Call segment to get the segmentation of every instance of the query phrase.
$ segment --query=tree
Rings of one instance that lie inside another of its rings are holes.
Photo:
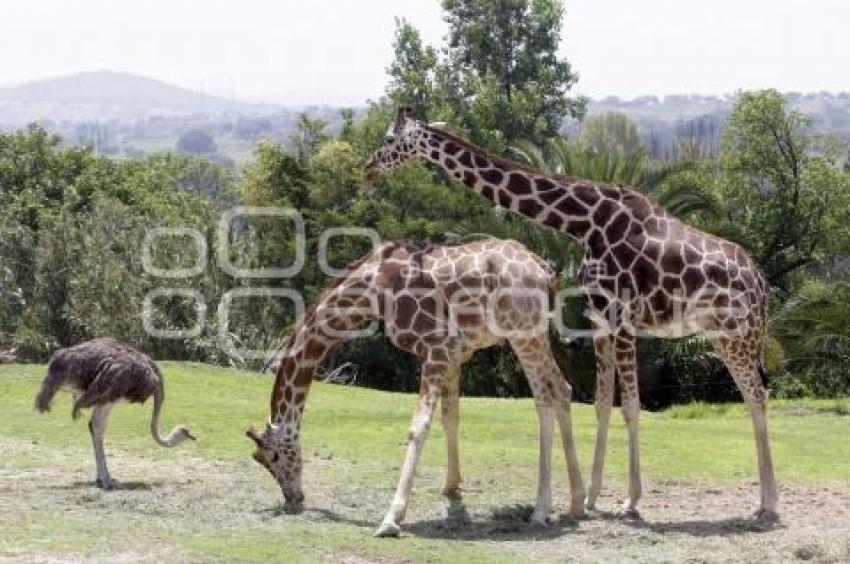
[[[595,151],[615,156],[630,157],[645,151],[635,123],[622,112],[614,111],[608,111],[588,117],[585,122],[581,137],[581,141]]]
[[[243,202],[253,206],[289,205],[300,209],[308,204],[308,193],[307,188],[308,172],[297,159],[288,153],[278,144],[268,141],[260,141],[255,148],[253,161],[246,165],[237,188]]]
[[[388,90],[395,101],[411,107],[414,115],[424,117],[428,115],[432,105],[435,74],[438,59],[435,49],[429,46],[424,46],[419,31],[403,18],[396,18],[396,28],[393,46],[395,58],[387,69],[389,79]]]
[[[805,283],[797,294],[782,305],[772,320],[772,326],[787,351],[787,363],[791,374],[781,383],[780,391],[787,395],[813,395],[823,397],[841,397],[850,393],[850,310],[850,283],[843,281],[829,283],[813,280]]]
[[[394,103],[413,105],[422,118],[445,120],[466,131],[473,140],[499,150],[504,149],[509,141],[522,138],[538,141],[556,134],[565,116],[581,117],[587,102],[582,98],[570,98],[566,94],[578,79],[570,64],[558,56],[564,8],[559,0],[443,0],[444,17],[449,29],[446,42],[438,58],[433,48],[424,46],[417,31],[403,19],[398,21],[394,45],[395,57],[389,68],[390,81],[387,92]]]
[[[741,93],[735,105],[724,136],[721,157],[723,176],[722,198],[731,204],[726,207],[727,220],[740,229],[745,246],[751,251],[771,284],[787,290],[791,284],[790,276],[803,267],[815,263],[830,244],[826,235],[833,213],[846,207],[837,205],[847,195],[847,177],[824,158],[811,153],[811,138],[807,135],[808,119],[798,112],[788,110],[781,94],[774,90]]]
[[[349,143],[333,140],[321,146],[310,161],[310,170],[312,179],[309,187],[310,199],[321,208],[337,208],[351,201],[352,197],[357,193],[362,175],[362,163]]]
[[[202,129],[190,129],[182,134],[177,142],[177,149],[179,152],[199,155],[207,155],[215,153],[217,149],[216,144],[212,136]]]
[[[329,123],[319,118],[312,118],[305,113],[299,113],[296,124],[296,132],[291,135],[290,139],[294,147],[297,158],[301,165],[306,166],[311,157],[322,144],[329,140],[330,136],[325,131]]]

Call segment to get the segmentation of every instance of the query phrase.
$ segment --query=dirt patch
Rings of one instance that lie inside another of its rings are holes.
[[[850,488],[781,485],[781,524],[765,528],[748,519],[758,495],[758,485],[751,482],[738,484],[663,482],[645,484],[640,520],[626,519],[616,513],[623,485],[609,484],[599,502],[600,511],[576,523],[565,516],[567,498],[556,488],[556,512],[548,528],[529,525],[531,493],[490,481],[467,483],[463,499],[449,502],[437,494],[443,477],[442,468],[425,468],[418,474],[401,540],[386,540],[394,555],[385,558],[323,547],[322,528],[343,529],[358,538],[368,539],[388,507],[398,472],[396,467],[349,462],[312,453],[305,476],[306,510],[298,516],[282,515],[278,487],[251,460],[220,462],[174,452],[155,460],[114,449],[110,451],[110,467],[116,479],[125,480],[123,489],[106,493],[92,486],[93,460],[85,448],[50,449],[26,440],[0,439],[0,451],[11,454],[12,463],[0,462],[0,528],[11,533],[0,541],[0,555],[23,561],[186,561],[194,558],[183,542],[195,535],[279,534],[284,522],[301,523],[316,534],[308,541],[301,539],[307,557],[333,556],[335,562],[397,562],[405,544],[424,539],[452,546],[494,550],[509,559],[518,557],[546,561],[672,561],[701,562],[780,561],[840,562],[850,560]],[[421,548],[410,553],[411,562],[430,558]]]

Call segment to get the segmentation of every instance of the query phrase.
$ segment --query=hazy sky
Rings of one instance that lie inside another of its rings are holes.
[[[382,93],[396,15],[412,20],[431,44],[439,41],[444,32],[438,0],[256,0],[224,1],[152,0],[129,2],[110,0],[6,0],[0,24],[0,84],[18,83],[32,79],[90,70],[107,69],[139,73],[192,88],[255,99],[263,98],[292,103],[361,103]],[[850,90],[850,32],[850,0],[567,0],[562,50],[581,75],[578,91],[593,97],[675,93],[728,93],[737,89],[773,86],[785,91]]]

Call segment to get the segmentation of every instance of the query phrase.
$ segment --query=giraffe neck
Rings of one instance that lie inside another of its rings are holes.
[[[271,403],[271,423],[278,425],[282,425],[289,429],[288,433],[296,434],[300,428],[301,418],[309,389],[314,377],[316,369],[325,355],[332,345],[322,336],[314,335],[304,342],[301,350],[293,353],[282,361],[277,373]]]
[[[374,318],[359,300],[350,301],[346,298],[340,298],[340,293],[332,291],[306,313],[304,321],[294,332],[291,342],[282,353],[283,357],[277,371],[275,383],[271,397],[271,424],[283,425],[292,438],[297,438],[306,399],[316,371],[329,350],[342,341],[347,339],[346,333],[366,320]]]
[[[498,205],[561,231],[586,246],[593,226],[602,226],[622,207],[619,202],[622,194],[618,188],[605,186],[598,189],[583,182],[559,176],[555,177],[530,170],[519,163],[491,154],[485,150],[439,129],[422,125],[423,137],[419,144],[419,151],[424,158],[440,167],[450,178],[462,183],[482,196]],[[596,213],[601,199],[609,201],[602,213]]]

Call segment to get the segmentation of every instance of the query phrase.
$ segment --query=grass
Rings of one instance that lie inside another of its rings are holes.
[[[371,532],[389,505],[404,452],[407,428],[414,404],[413,396],[316,383],[308,400],[302,443],[306,459],[304,475],[307,511],[299,516],[281,516],[277,510],[280,491],[267,474],[249,458],[253,446],[243,433],[250,423],[259,427],[267,418],[271,379],[258,375],[197,364],[164,362],[167,389],[163,427],[187,422],[198,437],[198,442],[171,450],[155,446],[147,431],[150,406],[117,406],[110,420],[107,448],[112,475],[128,484],[125,490],[104,493],[91,487],[93,463],[85,422],[71,422],[69,396],[59,395],[49,416],[38,416],[31,405],[45,367],[29,365],[0,365],[0,546],[0,555],[73,559],[122,555],[127,559],[182,560],[289,560],[402,559],[416,561],[510,561],[520,556],[548,560],[557,544],[538,542],[554,532],[528,531],[498,513],[532,503],[536,477],[537,421],[531,400],[464,398],[461,403],[461,466],[467,491],[464,500],[474,512],[485,511],[489,528],[477,537],[445,516],[445,502],[438,494],[445,466],[445,446],[441,426],[435,423],[424,452],[406,521],[409,531],[400,542],[371,538]],[[724,487],[756,480],[755,457],[751,425],[743,406],[695,404],[641,415],[642,473],[647,484],[712,482]],[[774,402],[769,420],[777,474],[784,484],[850,489],[850,423],[844,402]],[[625,432],[619,415],[614,413],[606,467],[607,491],[616,498],[622,495],[626,460]],[[587,473],[595,430],[593,406],[575,405],[574,420],[582,465]],[[556,510],[566,511],[567,491],[563,459],[556,458]],[[741,512],[754,505],[756,497],[738,500]]]

